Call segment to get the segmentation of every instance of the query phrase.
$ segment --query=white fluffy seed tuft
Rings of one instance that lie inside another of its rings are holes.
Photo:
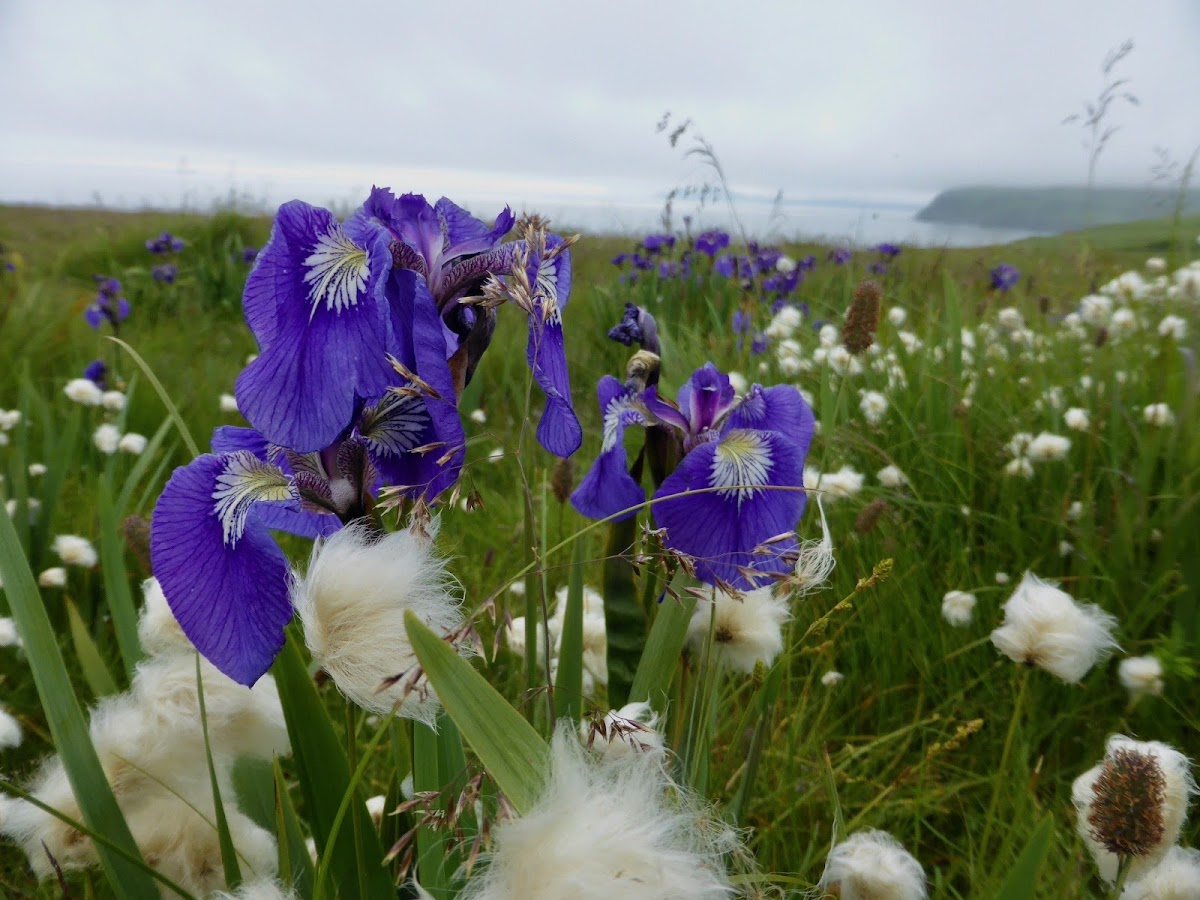
[[[713,658],[718,666],[749,674],[754,672],[756,663],[761,660],[764,665],[770,665],[783,648],[782,625],[790,615],[786,598],[776,596],[773,588],[769,586],[743,593],[736,598],[720,590],[715,590],[715,600],[703,600],[698,603],[688,628],[688,640],[697,654],[702,653],[711,633]]]
[[[1118,667],[1119,681],[1133,697],[1161,695],[1164,687],[1164,674],[1162,664],[1156,656],[1129,657],[1121,661]]]
[[[1122,895],[1122,900],[1200,900],[1200,850],[1176,846],[1172,848],[1157,865],[1127,885]]]
[[[411,529],[379,536],[363,521],[347,526],[315,548],[306,574],[295,576],[291,597],[303,623],[306,643],[316,662],[327,672],[345,695],[364,709],[383,715],[397,707],[397,715],[431,724],[436,717],[437,701],[428,685],[415,683],[419,667],[405,629],[404,614],[410,609],[437,634],[448,635],[463,624],[457,584],[446,568],[446,561],[436,555],[431,538]]]
[[[922,900],[927,896],[925,874],[919,862],[891,835],[881,830],[873,830],[854,834],[834,847],[828,856],[819,886],[828,893],[836,888],[841,900]]]

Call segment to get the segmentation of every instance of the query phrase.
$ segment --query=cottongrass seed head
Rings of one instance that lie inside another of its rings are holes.
[[[944,595],[941,608],[943,617],[949,624],[955,627],[964,627],[970,624],[976,604],[976,595],[959,590],[951,590]]]
[[[828,893],[833,892],[843,900],[922,900],[927,896],[925,874],[919,862],[889,833],[878,829],[854,834],[834,847],[829,854],[818,886]]]
[[[737,598],[719,590],[715,590],[715,600],[698,602],[688,629],[688,642],[695,653],[702,654],[711,630],[713,658],[718,666],[749,674],[753,673],[758,660],[769,666],[783,649],[782,626],[789,616],[788,601],[769,586],[742,593]]]
[[[1080,605],[1064,591],[1027,571],[1013,594],[1004,605],[1003,624],[992,632],[991,639],[996,648],[1015,662],[1039,666],[1069,684],[1078,683],[1091,668],[1118,646],[1111,633],[1118,621],[1095,604]]]
[[[736,895],[727,875],[725,857],[739,847],[736,832],[715,820],[690,796],[671,782],[659,760],[648,754],[627,754],[611,760],[586,750],[573,727],[564,722],[555,732],[550,755],[551,772],[543,795],[525,815],[500,822],[495,828],[485,871],[470,880],[460,900],[612,900],[716,900]]]
[[[457,583],[447,571],[445,560],[436,555],[431,537],[415,528],[381,535],[362,521],[351,524],[315,547],[307,572],[293,581],[292,600],[302,620],[306,643],[313,657],[348,698],[365,709],[386,716],[396,705],[398,715],[432,724],[437,712],[436,699],[427,685],[414,685],[419,666],[405,630],[404,613],[410,609],[437,634],[449,634],[463,624]]]
[[[1200,850],[1175,846],[1154,866],[1127,884],[1121,900],[1200,900]]]
[[[1164,673],[1161,661],[1156,656],[1147,656],[1125,658],[1119,664],[1118,673],[1121,684],[1135,698],[1148,695],[1153,696],[1161,695],[1164,687]]]
[[[56,536],[52,543],[52,551],[66,564],[86,568],[94,567],[98,562],[98,554],[94,547],[88,539],[75,535],[64,534]]]
[[[1131,859],[1130,877],[1135,880],[1148,872],[1179,839],[1191,795],[1197,792],[1189,759],[1165,743],[1136,741],[1123,735],[1113,735],[1108,739],[1104,760],[1077,778],[1072,787],[1072,800],[1077,812],[1077,829],[1092,854],[1102,878],[1110,884],[1116,881],[1120,859]]]

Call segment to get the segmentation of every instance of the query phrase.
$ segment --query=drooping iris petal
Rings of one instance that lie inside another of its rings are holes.
[[[261,354],[238,377],[236,392],[239,410],[272,443],[304,453],[330,446],[351,422],[357,397],[379,396],[386,388],[390,372],[386,356],[387,329],[382,289],[392,262],[385,232],[361,215],[340,226],[331,213],[294,200],[280,208],[269,243],[260,254],[243,296],[247,320],[259,341]]]
[[[698,436],[710,428],[735,401],[736,395],[728,376],[718,370],[713,363],[709,362],[693,373],[690,379],[681,386],[677,394],[677,400],[680,411],[689,422],[688,430],[692,436]]]
[[[604,518],[644,502],[645,496],[643,489],[629,474],[623,440],[624,431],[629,425],[646,423],[635,396],[630,394],[616,378],[606,375],[599,382],[597,390],[600,407],[603,415],[603,437],[601,451],[589,471],[570,498],[573,505],[582,515],[596,519]],[[635,514],[631,512],[622,519]]]
[[[807,454],[815,429],[815,417],[813,411],[793,385],[779,385],[768,388],[753,384],[742,400],[729,415],[722,429],[724,433],[737,429],[769,430],[779,432],[796,444],[802,456]]]
[[[463,256],[491,250],[512,228],[515,218],[510,208],[506,206],[489,229],[485,223],[474,217],[467,211],[443,196],[437,202],[434,208],[443,226],[447,247],[444,257],[447,261]]]
[[[152,566],[176,619],[198,650],[226,675],[242,684],[253,685],[268,669],[284,642],[284,630],[293,613],[288,594],[289,564],[257,512],[261,501],[278,502],[294,499],[293,489],[285,473],[245,451],[222,455],[205,454],[175,471],[154,508],[151,533]]]
[[[685,434],[688,432],[689,424],[685,415],[673,404],[659,397],[656,386],[650,386],[642,393],[642,402],[651,415],[661,423],[673,426]]]
[[[701,444],[687,454],[655,494],[654,516],[658,525],[667,529],[666,545],[696,558],[696,575],[709,584],[719,578],[742,590],[760,586],[765,579],[746,577],[742,568],[765,574],[788,572],[795,562],[784,555],[798,546],[794,537],[763,547],[764,541],[793,531],[804,509],[803,474],[804,451],[779,433],[739,429],[726,433],[719,441]]]
[[[408,270],[393,270],[387,289],[393,337],[393,350],[398,360],[433,390],[414,397],[394,393],[368,409],[366,423],[358,430],[385,482],[415,487],[414,495],[432,499],[456,482],[465,454],[465,437],[458,411],[454,383],[446,358],[446,341],[437,307],[423,279]],[[427,453],[413,454],[411,448],[438,445]]]
[[[570,456],[582,444],[582,429],[572,407],[561,316],[568,300],[571,284],[571,266],[569,250],[550,257],[531,254],[529,279],[534,293],[534,310],[529,313],[529,338],[527,344],[527,360],[535,380],[546,395],[546,406],[537,429],[537,440],[550,452],[561,457]],[[546,240],[548,249],[561,243],[561,239],[549,235]]]

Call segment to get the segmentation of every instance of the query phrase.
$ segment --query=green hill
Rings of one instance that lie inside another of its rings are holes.
[[[945,190],[917,214],[917,220],[1054,233],[1094,226],[1165,217],[1173,214],[1179,196],[1176,191],[1139,188],[1097,188],[1090,192],[1085,187],[1015,188],[1011,187],[968,187]],[[1184,213],[1200,213],[1200,190],[1187,193],[1184,205]]]

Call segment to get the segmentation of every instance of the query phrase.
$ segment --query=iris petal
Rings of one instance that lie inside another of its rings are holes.
[[[511,229],[516,218],[507,205],[490,227],[447,198],[443,197],[437,201],[434,208],[443,226],[447,247],[444,257],[446,261],[460,257],[491,250]]]
[[[245,453],[225,455],[205,454],[175,471],[157,503],[152,520],[151,551],[154,572],[181,627],[200,652],[225,674],[242,684],[253,685],[267,670],[284,643],[284,630],[293,613],[288,596],[288,565],[285,557],[252,507],[241,518],[239,535],[230,542],[229,516],[218,516],[216,496],[236,488],[253,457]],[[260,481],[267,482],[267,473],[259,472]]]
[[[769,388],[754,384],[728,417],[722,430],[726,433],[734,429],[747,428],[780,432],[796,445],[804,456],[808,452],[815,429],[815,417],[813,411],[793,385],[779,385]]]
[[[611,376],[604,376],[599,383],[597,393],[604,420],[603,440],[601,450],[589,471],[570,498],[573,506],[584,516],[597,519],[604,518],[644,502],[646,494],[628,472],[623,439],[625,429],[632,424],[645,424],[645,418],[635,402],[618,380]],[[632,512],[622,518],[633,516]]]
[[[572,406],[561,318],[561,312],[568,302],[572,276],[569,251],[564,251],[551,258],[530,258],[530,282],[534,287],[535,309],[529,314],[529,338],[527,344],[527,360],[535,380],[546,395],[546,407],[537,429],[537,438],[545,449],[560,457],[570,456],[582,444],[582,430]],[[562,241],[554,236],[547,236],[548,249]]]

